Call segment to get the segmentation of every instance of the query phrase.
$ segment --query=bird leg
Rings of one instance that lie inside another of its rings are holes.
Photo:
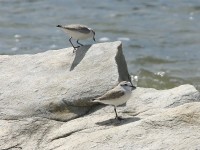
[[[79,44],[79,40],[77,40],[77,44],[81,45],[82,46],[84,45],[80,43]]]
[[[70,42],[74,49],[75,51],[77,47],[78,49],[80,46],[75,47],[72,42],[72,40],[71,42],[72,37],[70,37],[69,42]],[[73,50],[73,52],[74,52],[74,51]]]
[[[120,117],[119,117],[116,110],[116,106],[114,106],[114,110],[116,115],[115,119],[119,120],[119,121],[124,119]]]

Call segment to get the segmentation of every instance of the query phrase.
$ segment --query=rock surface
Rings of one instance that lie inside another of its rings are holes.
[[[45,115],[52,115],[47,113],[43,116],[34,114],[32,109],[38,109],[29,107],[33,104],[38,105],[43,105],[41,97],[33,101],[30,91],[34,84],[38,85],[38,92],[42,92],[39,87],[48,89],[53,95],[52,101],[59,101],[58,93],[53,93],[53,89],[59,89],[60,84],[63,86],[71,81],[65,81],[64,74],[68,72],[71,66],[68,59],[68,55],[72,55],[70,61],[75,54],[72,54],[72,49],[68,49],[69,53],[65,50],[48,52],[31,56],[30,55],[16,56],[2,56],[0,63],[7,75],[1,72],[1,77],[5,78],[0,82],[8,85],[5,89],[1,89],[0,106],[1,115],[0,122],[0,150],[7,150],[16,149],[31,150],[81,150],[85,149],[106,150],[116,149],[127,150],[132,149],[137,150],[176,149],[200,149],[200,93],[191,85],[184,85],[168,90],[158,90],[139,87],[133,91],[132,95],[125,107],[118,107],[117,110],[120,116],[123,116],[124,120],[120,121],[114,120],[114,112],[113,107],[109,106],[96,105],[89,108],[84,116],[77,116],[66,122],[60,121],[63,119],[56,119],[52,117],[48,117]],[[112,82],[108,85],[102,84],[105,89],[99,89],[101,83],[103,79],[98,82],[99,86],[93,86],[94,89],[86,91],[94,95],[93,96],[111,88],[118,82],[123,75],[117,71],[124,68],[117,67],[117,63],[114,63],[114,60],[125,62],[118,55],[116,59],[112,56],[108,62],[114,64],[112,71],[116,74],[113,76],[108,76]],[[88,108],[84,105],[90,105],[85,97],[81,97],[81,103],[70,101],[66,104]],[[121,52],[119,42],[113,42],[115,43],[97,44],[102,47],[106,45],[115,49]],[[90,48],[80,63],[74,67],[72,72],[81,67],[81,63],[88,64],[84,60],[86,56],[90,58]],[[65,78],[71,80],[75,78],[75,82],[82,82],[76,78],[80,73],[76,72],[71,76]],[[19,67],[24,60],[26,66],[21,66],[21,70],[16,73],[15,67]],[[8,91],[6,94],[11,96],[5,100],[5,94],[3,94],[7,89]],[[18,88],[20,93],[17,93],[13,92],[14,88]],[[12,64],[14,66],[3,66],[2,63]],[[83,76],[85,83],[91,83]],[[35,63],[38,63],[38,68],[33,68]],[[15,117],[6,117],[8,116],[16,113]],[[67,115],[70,111],[67,112],[63,111],[62,114]],[[94,71],[90,66],[86,70]],[[10,63],[13,58],[18,61]],[[68,71],[64,70],[68,63]],[[100,74],[95,80],[101,79]],[[62,90],[57,91],[63,96]],[[3,57],[7,62],[2,62]],[[72,85],[74,89],[78,85]],[[18,78],[24,77],[22,81]],[[16,82],[24,86],[17,85]],[[26,93],[21,92],[26,89]],[[98,93],[93,93],[90,91],[95,91]],[[10,75],[14,72],[15,76]],[[48,92],[45,95],[50,96]],[[35,59],[41,60],[36,62]],[[38,78],[38,83],[32,83],[37,81]],[[41,86],[43,82],[45,86]],[[49,86],[55,83],[54,86]],[[45,103],[48,100],[44,99]],[[28,115],[24,114],[25,111]],[[123,58],[123,55],[119,55]]]
[[[111,89],[122,80],[128,80],[128,74],[126,62],[122,50],[121,42],[117,41],[118,42],[103,43],[85,46],[80,48],[74,54],[72,48],[50,51],[33,55],[28,55],[6,56],[7,55],[0,56],[0,83],[1,87],[0,94],[0,118],[9,119],[15,119],[27,117],[41,117],[64,121],[83,115],[90,110],[90,104],[88,101],[97,96],[104,94],[107,90]]]
[[[115,114],[112,106],[94,106],[87,115],[65,122],[58,121],[37,117],[26,118],[15,120],[0,120],[0,149],[4,149],[15,148],[28,150],[32,149],[43,150],[50,150],[54,149],[59,150],[72,150],[93,149],[97,150],[126,149],[132,149],[137,150],[146,149],[150,150],[161,149],[174,149],[179,150],[186,149],[200,149],[200,131],[200,94],[192,85],[183,85],[172,89],[160,91],[153,89],[138,88],[132,92],[132,96],[127,103],[126,107],[118,107],[117,110],[120,116],[123,116],[124,120],[120,121],[113,120]]]

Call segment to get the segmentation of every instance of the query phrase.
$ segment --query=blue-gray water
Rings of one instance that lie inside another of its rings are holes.
[[[58,24],[66,24],[79,23],[87,25],[95,30],[97,42],[121,40],[123,43],[124,54],[126,58],[130,74],[138,77],[138,86],[149,87],[160,89],[165,89],[188,83],[193,85],[200,90],[200,12],[200,0],[108,0],[103,0],[99,1],[89,0],[0,0],[0,54],[13,54],[36,53],[52,49],[57,49],[69,47],[68,37],[55,26]],[[92,40],[82,41],[82,43],[93,44]]]

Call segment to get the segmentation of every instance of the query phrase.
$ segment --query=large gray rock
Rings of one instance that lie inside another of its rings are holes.
[[[114,112],[113,107],[109,106],[104,107],[100,106],[93,107],[91,111],[86,115],[66,122],[62,122],[38,117],[25,118],[16,120],[0,120],[0,149],[23,149],[28,150],[32,149],[43,150],[50,150],[54,149],[59,150],[74,150],[91,149],[100,150],[104,149],[108,150],[113,149],[130,149],[139,150],[144,149],[148,150],[163,149],[174,149],[179,150],[186,149],[200,149],[200,131],[200,94],[192,85],[183,85],[172,89],[161,91],[153,89],[137,88],[132,94],[132,96],[129,100],[126,107],[121,107],[117,108],[120,116],[123,116],[124,120],[122,121],[118,121],[114,120]]]
[[[127,150],[132,149],[137,150],[174,149],[179,150],[186,149],[200,149],[200,93],[191,85],[184,85],[168,90],[159,90],[144,88],[138,88],[134,90],[131,97],[125,107],[117,107],[118,114],[125,119],[121,121],[114,120],[114,111],[112,106],[107,106],[97,105],[88,107],[90,104],[88,100],[103,93],[117,84],[119,80],[127,80],[128,73],[124,59],[119,42],[93,45],[86,53],[84,50],[73,54],[71,49],[55,51],[51,51],[35,55],[11,56],[1,56],[0,62],[1,72],[1,86],[0,105],[0,150],[20,149],[27,150],[80,150],[87,149],[104,150],[118,149]],[[72,92],[75,98],[68,98],[67,91]],[[105,60],[98,65],[96,61],[101,58]],[[79,53],[85,53],[83,58],[81,58]],[[124,68],[120,67],[119,62],[126,67]],[[94,74],[95,76],[86,77],[84,76]],[[80,87],[85,84],[89,87]],[[83,90],[77,93],[76,89]],[[62,122],[62,120],[67,120],[72,119],[66,122]],[[99,51],[103,51],[103,53],[98,54]],[[85,70],[83,64],[87,65]],[[106,71],[109,75],[104,74]],[[79,60],[75,55],[80,58]],[[109,68],[112,73],[109,72]],[[68,73],[73,75],[67,75]]]
[[[101,95],[112,88],[122,80],[128,80],[128,74],[126,62],[122,50],[121,42],[117,41],[118,42],[103,43],[86,46],[79,48],[74,54],[72,48],[57,50],[53,50],[33,55],[26,55],[8,56],[4,55],[0,56],[0,87],[1,85],[0,94],[0,118],[7,119],[15,119],[27,117],[41,117],[64,121],[83,115],[89,111],[91,103],[88,102],[93,98]]]

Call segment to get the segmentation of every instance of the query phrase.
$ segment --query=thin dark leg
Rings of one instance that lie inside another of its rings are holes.
[[[115,105],[114,107],[114,110],[116,115],[115,119],[119,118],[118,117]]]
[[[72,37],[70,37],[69,41],[73,47],[75,49],[79,47],[81,46],[79,46],[75,47],[72,42],[72,40],[71,42]]]
[[[116,109],[116,106],[114,106],[114,110],[116,115],[115,119],[120,120],[124,120],[122,118],[118,116]]]
[[[84,45],[80,43],[79,44],[79,40],[77,40],[77,44],[81,45],[82,46]]]

